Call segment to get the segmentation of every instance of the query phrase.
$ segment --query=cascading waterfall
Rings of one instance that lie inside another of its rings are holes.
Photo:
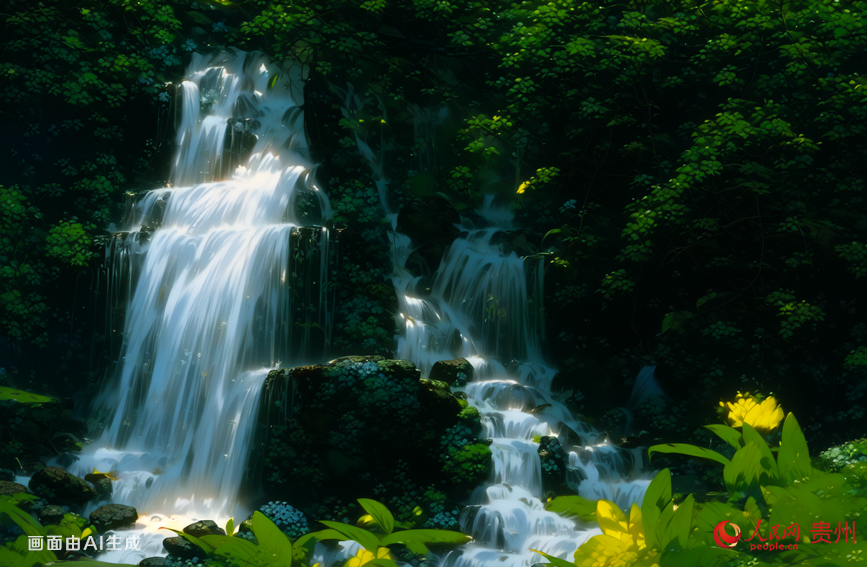
[[[194,53],[186,79],[177,89],[181,107],[172,187],[149,191],[132,209],[112,247],[114,272],[115,288],[129,290],[121,350],[113,388],[108,388],[97,403],[109,418],[101,438],[81,459],[75,472],[82,475],[95,469],[116,474],[113,500],[136,507],[140,513],[177,512],[201,519],[225,518],[234,513],[252,438],[261,387],[268,369],[282,362],[298,364],[320,359],[331,331],[331,307],[326,287],[331,243],[324,224],[331,216],[330,204],[311,179],[301,113],[304,68],[279,68],[261,54],[229,51],[205,57]]]
[[[369,164],[392,229],[390,235],[394,250],[393,282],[399,301],[398,323],[405,329],[398,341],[397,357],[413,360],[426,376],[435,361],[464,357],[474,366],[474,381],[464,387],[469,402],[480,410],[486,436],[492,440],[492,472],[488,482],[474,491],[460,519],[462,531],[473,536],[473,542],[448,554],[443,560],[444,567],[480,567],[486,564],[525,567],[544,560],[531,549],[568,559],[583,542],[602,531],[595,527],[580,526],[544,509],[541,462],[534,436],[554,436],[568,452],[567,482],[587,499],[610,499],[624,509],[641,500],[650,480],[642,475],[642,458],[640,450],[625,451],[606,442],[599,433],[573,416],[550,392],[556,370],[545,362],[542,351],[544,327],[542,315],[543,259],[522,257],[507,251],[506,239],[513,228],[511,211],[495,204],[491,194],[476,212],[488,225],[479,229],[463,219],[460,235],[445,253],[432,287],[428,290],[405,267],[413,248],[410,239],[397,231],[397,212],[390,209],[383,154],[377,156],[366,141],[356,134],[356,143]],[[344,94],[343,115],[350,119],[363,105],[350,88]]]

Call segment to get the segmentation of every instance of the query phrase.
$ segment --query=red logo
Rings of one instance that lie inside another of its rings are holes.
[[[720,547],[727,548],[734,547],[741,538],[741,529],[735,524],[731,524],[734,529],[734,536],[731,536],[726,533],[725,526],[732,522],[726,521],[722,521],[716,525],[713,534],[714,540]]]

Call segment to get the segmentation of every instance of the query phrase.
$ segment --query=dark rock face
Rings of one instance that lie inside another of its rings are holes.
[[[113,492],[112,480],[107,475],[99,473],[85,475],[84,479],[94,485],[97,495],[98,500],[109,500]]]
[[[58,525],[62,520],[64,516],[68,511],[66,508],[55,505],[49,505],[42,509],[39,514],[39,521],[43,526],[50,525]]]
[[[29,488],[34,493],[53,502],[61,504],[83,505],[96,497],[96,491],[90,484],[59,467],[47,467],[34,474],[29,482]]]
[[[189,525],[184,528],[183,532],[198,538],[208,535],[226,535],[224,529],[219,527],[213,520],[204,520]]]
[[[183,537],[178,536],[176,537],[168,538],[164,540],[163,545],[167,552],[171,555],[184,560],[196,558],[202,559],[206,557],[205,551],[193,544]]]
[[[437,362],[432,366],[429,377],[431,380],[442,381],[453,387],[461,387],[472,381],[474,374],[474,367],[464,358],[446,360]]]
[[[452,395],[448,383],[435,380],[423,379],[418,381],[420,386],[418,393],[419,402],[423,405],[431,408],[438,413],[445,415],[456,415],[465,407],[461,404],[459,399]]]
[[[460,216],[456,209],[446,200],[440,197],[425,197],[418,200],[417,204],[404,206],[399,212],[397,230],[410,237],[414,246],[418,247],[413,254],[418,260],[420,271],[435,272],[447,247],[460,235],[460,231],[455,225],[460,222]],[[410,259],[408,266],[414,264]]]
[[[7,481],[11,482],[14,481],[15,476],[12,470],[6,469],[0,469],[0,481]]]
[[[138,567],[169,567],[170,565],[169,560],[163,557],[151,557],[142,560],[138,565]]]
[[[117,504],[110,504],[101,506],[89,515],[89,521],[97,528],[100,533],[120,528],[133,526],[138,518],[137,510],[133,507]]]

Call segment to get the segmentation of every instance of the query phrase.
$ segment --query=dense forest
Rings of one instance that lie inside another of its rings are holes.
[[[424,563],[471,538],[460,517],[471,494],[492,472],[480,411],[458,394],[473,369],[458,364],[456,371],[393,363],[407,334],[393,280],[394,237],[386,213],[397,212],[394,229],[414,244],[403,270],[434,289],[451,246],[499,210],[514,218],[493,244],[542,270],[541,314],[540,353],[555,370],[551,394],[605,443],[633,455],[647,491],[633,506],[581,497],[562,473],[570,460],[553,437],[538,434],[546,510],[602,530],[572,553],[547,552],[537,560],[564,566],[845,565],[864,560],[854,526],[867,501],[867,180],[867,5],[849,0],[486,1],[404,0],[333,1],[2,0],[1,113],[3,167],[0,182],[0,478],[3,565],[33,565],[74,558],[74,552],[28,556],[26,535],[105,533],[81,508],[16,482],[76,457],[112,420],[94,401],[115,382],[126,314],[110,262],[120,228],[147,191],[169,187],[182,121],[182,81],[195,57],[227,52],[260,52],[270,63],[268,88],[302,68],[304,129],[315,181],[327,196],[332,216],[322,223],[309,196],[295,210],[335,234],[335,256],[327,291],[334,305],[328,324],[304,305],[293,319],[319,350],[290,363],[317,365],[269,373],[243,493],[257,510],[232,538],[233,528],[184,535],[196,554],[175,550],[162,565],[314,565],[313,543],[352,539],[362,546],[345,567]],[[770,526],[800,525],[801,549],[782,551],[724,547],[714,526],[736,516],[744,533],[769,535]],[[226,144],[226,164],[244,164],[257,142],[249,119]],[[514,304],[488,293],[481,316],[487,329],[510,328]],[[362,431],[316,418],[329,408],[368,424]],[[809,528],[830,521],[833,544],[819,545]],[[288,415],[280,401],[298,392],[309,406]],[[85,488],[97,491],[112,475],[95,471]],[[203,90],[198,103],[206,113],[219,95]],[[68,506],[49,522],[40,509]],[[323,449],[320,429],[330,427],[331,444]],[[232,176],[228,166],[207,182]],[[144,223],[140,235],[161,229]]]

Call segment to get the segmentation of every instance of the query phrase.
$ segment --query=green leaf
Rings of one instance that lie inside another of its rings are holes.
[[[398,531],[384,537],[381,542],[381,545],[386,546],[396,543],[400,543],[409,546],[412,544],[419,544],[423,545],[432,544],[460,545],[473,540],[470,536],[454,531],[434,529],[414,529],[412,530]]]
[[[556,567],[575,567],[575,564],[570,562],[566,560],[555,557],[534,549],[529,550],[540,554],[547,559],[550,563]]]
[[[651,446],[648,450],[649,457],[653,452],[672,454],[678,454],[711,460],[726,466],[731,462],[727,458],[712,450],[688,444],[678,443],[668,443],[670,444],[657,445]]]
[[[778,466],[770,449],[762,436],[753,428],[745,422],[742,427],[743,433],[743,439],[745,443],[755,443],[759,450],[760,454],[760,466],[766,477],[759,477],[759,482],[763,485],[779,483],[780,477]]]
[[[386,535],[391,534],[394,530],[395,521],[393,516],[389,510],[382,504],[374,500],[361,498],[357,500],[363,508],[374,520],[377,525],[384,531]]]
[[[251,524],[253,532],[257,539],[260,545],[268,551],[269,559],[268,564],[271,565],[290,567],[292,560],[292,543],[269,518],[257,510],[253,515]]]
[[[210,555],[214,552],[215,548],[214,546],[206,542],[201,539],[191,535],[187,534],[182,531],[171,528],[162,527],[158,529],[166,529],[175,533],[191,542],[194,545],[198,546],[206,555]],[[226,537],[225,535],[220,537]]]
[[[564,517],[578,517],[586,521],[596,521],[596,501],[587,500],[579,496],[558,496],[545,505],[546,510],[557,513]]]
[[[225,529],[227,535],[232,536],[234,533],[234,522],[233,518],[229,518],[226,524]]]
[[[360,544],[366,549],[375,554],[380,546],[380,540],[376,535],[368,531],[351,525],[338,522],[328,521],[321,521],[319,522],[339,533],[343,537],[326,539],[338,539],[353,540]]]
[[[723,473],[724,482],[730,492],[737,492],[754,485],[758,484],[763,469],[761,463],[762,456],[760,448],[755,442],[749,442],[741,449],[736,452],[731,462],[725,466]]]
[[[269,564],[267,554],[264,547],[258,546],[243,538],[224,535],[206,535],[201,538],[204,543],[213,546],[214,551],[209,554],[229,559],[240,566],[255,566],[265,564]]]
[[[662,510],[671,500],[671,474],[668,468],[658,472],[648,487],[645,493],[641,508],[642,516],[642,520],[647,546],[652,549],[659,549],[659,546],[656,535],[656,526]]]
[[[812,467],[807,444],[800,427],[793,414],[789,412],[784,423],[781,444],[777,455],[780,477],[787,484],[811,475]]]
[[[704,427],[710,430],[724,441],[736,449],[740,449],[743,445],[742,434],[737,430],[726,425],[718,424],[711,424]]]

